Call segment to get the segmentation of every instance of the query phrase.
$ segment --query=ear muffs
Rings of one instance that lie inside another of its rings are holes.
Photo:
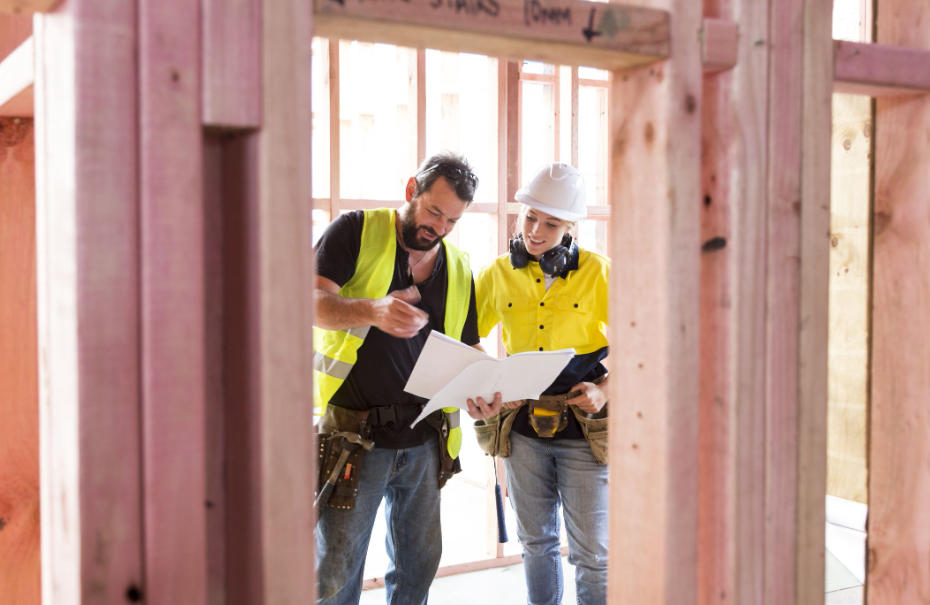
[[[574,244],[573,239],[570,234],[565,234],[560,245],[558,245],[546,252],[540,257],[539,264],[542,271],[551,276],[557,276],[562,274],[571,260]],[[509,241],[509,257],[511,265],[516,269],[522,269],[528,265],[530,258],[521,235]]]
[[[522,269],[528,265],[530,258],[527,251],[521,233],[521,235],[514,239],[509,239],[509,260],[514,269]]]

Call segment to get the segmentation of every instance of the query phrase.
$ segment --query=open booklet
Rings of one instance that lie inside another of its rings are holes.
[[[536,399],[559,375],[575,355],[574,349],[518,353],[499,360],[436,331],[432,331],[406,384],[405,391],[430,400],[411,426],[442,407],[456,407],[467,410],[466,399],[480,397],[491,402],[495,393],[500,392],[503,400]]]

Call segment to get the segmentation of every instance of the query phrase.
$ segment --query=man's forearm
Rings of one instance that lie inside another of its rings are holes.
[[[332,330],[340,330],[372,325],[373,321],[372,316],[373,305],[374,301],[370,299],[347,298],[319,289],[315,289],[316,311],[314,323],[317,327]]]

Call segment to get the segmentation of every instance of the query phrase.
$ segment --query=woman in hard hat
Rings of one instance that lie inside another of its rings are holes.
[[[529,604],[560,604],[564,585],[560,555],[559,505],[563,508],[569,547],[569,562],[575,566],[578,604],[590,605],[606,603],[608,535],[607,402],[607,371],[602,362],[608,354],[607,326],[610,259],[578,247],[569,230],[586,215],[584,180],[577,170],[567,164],[555,163],[542,167],[515,197],[522,204],[508,253],[496,259],[481,271],[476,283],[479,334],[484,337],[500,322],[507,355],[527,351],[551,351],[573,348],[577,354],[539,399],[501,403],[499,395],[489,403],[480,398],[468,401],[469,413],[475,420],[479,441],[487,453],[504,458],[510,498],[516,514],[519,539],[522,545]]]

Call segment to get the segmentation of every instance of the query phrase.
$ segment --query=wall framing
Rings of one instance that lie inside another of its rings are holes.
[[[306,2],[249,0],[227,14],[206,0],[203,25],[140,0],[116,8],[99,0],[66,0],[50,10],[47,2],[20,0],[0,5],[0,10],[41,11],[29,29],[21,17],[0,23],[0,73],[17,75],[0,83],[0,113],[33,111],[36,137],[36,246],[43,595],[47,604],[177,600],[172,591],[200,602],[298,603],[313,592],[312,425],[303,421],[310,390],[310,222],[308,81],[313,14]],[[719,21],[709,28],[699,7],[683,0],[649,3],[648,14],[670,14],[671,56],[628,49],[613,78],[611,191],[618,209],[610,217],[615,246],[614,400],[631,391],[649,394],[613,418],[612,439],[614,513],[611,530],[620,543],[611,566],[610,602],[709,603],[722,591],[734,603],[820,604],[823,598],[823,490],[825,485],[827,272],[829,220],[830,96],[836,85],[883,96],[876,107],[875,260],[871,439],[869,603],[919,602],[926,593],[930,527],[919,513],[928,501],[925,401],[930,391],[921,311],[929,304],[925,266],[926,186],[927,72],[912,65],[930,65],[926,9],[909,0],[880,0],[877,46],[850,46],[829,39],[830,4],[804,0],[773,2],[771,13],[746,0],[707,2],[704,11]],[[230,460],[236,504],[227,499],[219,524],[206,501],[218,448],[248,443]],[[219,395],[217,369],[204,360],[221,348],[217,332],[244,348],[220,355],[238,373]],[[244,34],[251,49],[227,65],[222,51]],[[506,168],[515,176],[513,121],[507,113]],[[235,80],[255,95],[237,104],[224,95]],[[30,38],[35,69],[12,52]],[[405,40],[412,32],[402,23],[377,30]],[[217,414],[225,418],[220,437],[201,430]],[[228,315],[219,320],[203,308],[218,297]],[[702,83],[703,60],[726,69]],[[206,284],[205,268],[220,265],[223,282]],[[441,20],[416,26],[439,40]],[[508,87],[518,76],[508,64],[497,80]],[[153,494],[160,489],[178,495],[167,508]],[[227,242],[222,259],[207,253],[216,239]],[[159,46],[158,35],[180,35],[178,46]],[[719,368],[700,363],[702,350],[722,360]],[[473,43],[467,27],[448,44]],[[223,553],[207,547],[219,535],[226,539]],[[752,131],[726,127],[734,114]],[[483,211],[510,212],[502,198]],[[232,240],[245,246],[239,255],[229,252]],[[700,441],[697,426],[711,428]]]

